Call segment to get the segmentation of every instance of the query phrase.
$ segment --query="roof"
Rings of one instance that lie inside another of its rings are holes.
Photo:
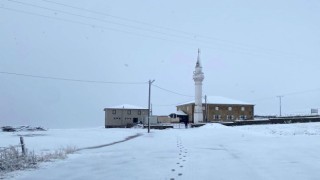
[[[142,109],[147,109],[149,108],[141,107],[137,106],[128,104],[124,104],[120,105],[111,107],[104,108],[107,109],[139,109],[144,110]]]
[[[223,104],[230,105],[255,105],[251,103],[250,103],[237,100],[232,99],[219,96],[207,96],[207,104],[220,104],[225,105]],[[191,101],[179,104],[178,106],[189,104],[193,104],[195,103],[194,99],[193,101]],[[202,101],[203,105],[205,102],[205,98],[203,98]]]
[[[173,114],[180,115],[187,116],[187,114],[180,110],[174,113],[170,113]]]

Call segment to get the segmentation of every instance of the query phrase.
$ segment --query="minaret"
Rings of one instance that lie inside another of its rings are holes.
[[[196,64],[194,74],[193,72],[193,77],[195,84],[195,100],[194,117],[194,123],[196,123],[203,122],[203,118],[202,101],[202,82],[204,79],[204,75],[202,71],[202,68],[200,60],[200,49],[198,49],[198,55]]]

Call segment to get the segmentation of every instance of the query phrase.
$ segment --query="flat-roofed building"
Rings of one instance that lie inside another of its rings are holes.
[[[203,122],[225,121],[246,120],[252,120],[254,117],[254,104],[236,100],[228,98],[217,96],[208,96],[206,101],[204,97],[202,100],[203,120]],[[177,111],[182,111],[187,114],[188,114],[189,118],[189,122],[193,123],[194,121],[194,116],[193,118],[195,104],[194,101],[190,101],[179,105],[177,107]]]
[[[121,105],[110,107],[104,109],[105,113],[105,128],[131,127],[139,123],[143,124],[147,121],[148,113],[148,108],[141,107],[127,104],[122,104],[124,105]]]

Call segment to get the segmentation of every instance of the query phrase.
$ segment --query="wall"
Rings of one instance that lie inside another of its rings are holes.
[[[138,118],[138,122],[144,122],[148,115],[148,110],[146,109],[139,110],[137,109],[105,109],[105,127],[128,127],[134,125],[133,118]],[[116,110],[116,114],[112,114],[113,110]],[[128,110],[132,111],[131,112],[131,114],[128,114]],[[138,112],[141,111],[141,113],[139,116]]]
[[[208,104],[208,109],[207,118],[208,122],[215,121],[230,121],[239,120],[241,115],[245,116],[247,117],[243,120],[252,120],[254,116],[254,106],[252,105],[233,105],[213,104]],[[193,120],[194,104],[185,104],[187,105],[183,105],[177,106],[177,110],[180,110],[188,114],[189,118],[189,122],[193,122]],[[204,120],[205,122],[206,113],[205,108],[205,104],[203,104],[203,110]],[[219,115],[221,119],[214,119],[214,115]],[[233,116],[233,119],[227,119],[227,115]],[[228,109],[230,106],[232,109],[230,112]],[[216,110],[215,107],[219,107],[219,110]],[[244,111],[241,110],[242,107],[244,107]]]
[[[158,123],[179,123],[179,118],[172,118],[168,116],[158,116]]]

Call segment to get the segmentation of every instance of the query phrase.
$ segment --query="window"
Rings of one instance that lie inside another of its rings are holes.
[[[245,111],[245,107],[241,107],[241,111]]]
[[[228,110],[231,111],[232,111],[232,107],[228,107]]]
[[[246,116],[244,115],[240,115],[240,120],[245,120],[246,118]]]
[[[131,114],[131,110],[127,110],[127,114],[130,115]]]
[[[116,114],[116,110],[112,110],[112,114]]]
[[[233,116],[231,115],[227,115],[227,119],[230,120],[234,119],[233,118]]]
[[[213,119],[214,118],[216,120],[217,120],[221,119],[221,115],[214,115]]]
[[[218,111],[219,109],[218,105],[216,108],[215,106],[215,110]]]
[[[189,111],[189,106],[187,106],[187,111]]]
[[[138,115],[141,115],[141,110],[138,110]]]

